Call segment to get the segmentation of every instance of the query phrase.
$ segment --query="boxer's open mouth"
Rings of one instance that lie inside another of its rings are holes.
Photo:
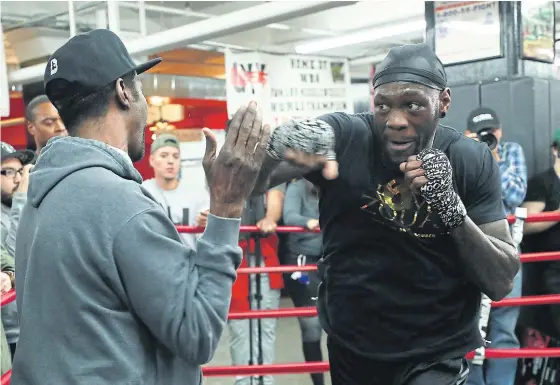
[[[399,151],[403,151],[409,149],[414,143],[414,141],[389,141],[389,142],[391,149]]]

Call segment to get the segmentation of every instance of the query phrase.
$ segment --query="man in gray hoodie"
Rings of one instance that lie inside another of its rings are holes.
[[[175,227],[162,208],[141,185],[141,177],[132,164],[144,154],[144,136],[148,107],[137,76],[160,62],[159,57],[137,67],[118,37],[109,30],[95,30],[72,38],[53,54],[45,71],[45,92],[58,110],[70,136],[53,138],[43,150],[31,175],[27,203],[24,208],[16,243],[16,270],[18,311],[21,317],[21,334],[13,365],[12,385],[66,384],[103,385],[131,384],[154,385],[192,385],[201,383],[201,366],[213,357],[227,319],[232,286],[242,255],[237,243],[243,204],[255,185],[269,135],[269,126],[263,127],[254,102],[238,111],[233,120],[230,135],[216,158],[216,138],[206,129],[207,147],[203,163],[209,186],[211,201],[207,227],[194,252],[182,243]]]

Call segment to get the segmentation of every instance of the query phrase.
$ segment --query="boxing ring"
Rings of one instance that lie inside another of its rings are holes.
[[[297,374],[327,372],[329,368],[329,362],[307,362],[305,363],[291,363],[256,365],[222,366],[203,366],[203,376],[251,376],[289,374]],[[229,313],[229,319],[253,319],[299,317],[310,317],[318,315],[315,307],[300,307],[269,310],[257,310]],[[508,358],[545,358],[560,357],[560,348],[541,348],[493,349],[485,349],[484,357],[493,359]],[[509,298],[492,303],[491,307],[518,306],[530,306],[556,304],[560,304],[560,294],[551,294],[538,296],[528,296],[516,298]],[[284,273],[298,271],[316,271],[316,265],[301,266],[291,265],[273,267],[253,267],[239,268],[236,273],[241,274],[276,273]],[[531,263],[549,261],[560,261],[560,251],[554,252],[526,253],[521,255],[521,263]],[[529,215],[524,221],[531,222],[560,221],[560,214],[551,212]],[[286,226],[277,228],[277,233],[308,232],[310,231],[300,227]],[[179,233],[202,233],[205,228],[186,226],[177,226]],[[17,293],[13,290],[1,296],[0,307],[15,300]],[[0,385],[8,385],[10,381],[11,371],[9,371],[0,378]],[[255,233],[259,232],[256,226],[241,226],[241,232]],[[515,217],[511,216],[507,219],[512,223],[515,221]],[[474,358],[474,352],[470,352],[468,358]]]

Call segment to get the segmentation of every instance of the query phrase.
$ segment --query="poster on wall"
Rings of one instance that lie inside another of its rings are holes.
[[[436,53],[444,65],[457,64],[499,57],[503,56],[501,40],[501,29],[499,7],[499,1],[435,1],[435,47]]]
[[[521,2],[522,28],[522,58],[550,63],[554,63],[555,53],[555,27],[554,2]]]
[[[348,61],[344,59],[297,55],[277,55],[262,53],[240,53],[226,52],[226,89],[228,113],[230,118],[240,106],[247,103],[251,100],[256,100],[263,111],[265,123],[276,126],[290,119],[306,117],[315,117],[328,113],[337,111],[353,113],[353,105]]]

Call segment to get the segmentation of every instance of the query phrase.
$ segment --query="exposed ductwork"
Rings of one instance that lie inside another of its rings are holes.
[[[55,20],[59,17],[68,15],[70,11],[67,10],[59,12],[37,17],[30,18],[23,21],[14,25],[4,28],[4,33],[8,33],[8,32],[22,28],[39,25],[43,22],[51,20]],[[87,3],[79,7],[74,10],[75,13],[79,13],[87,11],[93,9],[98,8],[101,4],[97,2]]]
[[[334,1],[303,1],[299,2],[285,1],[270,2],[233,12],[191,24],[171,29],[148,36],[125,42],[130,54],[136,56],[147,56],[189,44],[198,43],[206,40],[237,33],[275,23],[337,7],[351,5],[356,2]],[[26,84],[42,80],[46,63],[17,70],[8,75],[10,84]]]

